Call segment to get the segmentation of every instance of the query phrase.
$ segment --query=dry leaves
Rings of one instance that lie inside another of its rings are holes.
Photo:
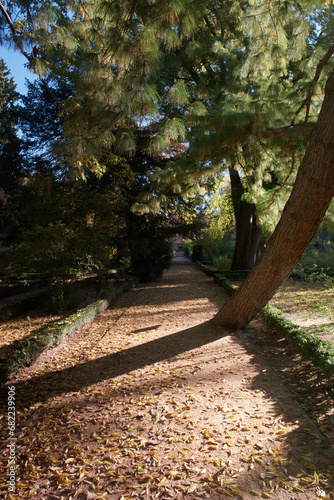
[[[115,307],[102,313],[91,326],[75,335],[64,344],[46,354],[32,367],[15,375],[12,381],[17,387],[18,434],[17,449],[18,465],[16,498],[97,500],[102,499],[130,499],[232,498],[247,500],[258,497],[280,500],[313,500],[317,498],[333,499],[333,463],[271,371],[262,365],[262,360],[240,336],[231,334],[212,335],[212,327],[206,323],[215,311],[222,292],[213,282],[189,265],[172,267],[161,282],[141,287],[126,294]],[[172,335],[190,331],[177,339],[183,343],[176,354]],[[195,347],[187,348],[194,335],[203,340]],[[3,424],[0,436],[6,441],[6,428]],[[142,363],[134,356],[133,352],[140,353]],[[6,470],[4,460],[1,471],[5,478]],[[155,341],[165,337],[166,341],[162,344]],[[4,481],[2,495],[7,491]]]

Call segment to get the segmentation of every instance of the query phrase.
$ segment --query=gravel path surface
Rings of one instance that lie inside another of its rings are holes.
[[[5,406],[1,431],[2,443],[2,497],[46,499],[159,499],[199,498],[248,500],[257,496],[279,500],[333,499],[333,456],[325,432],[320,434],[278,376],[279,369],[290,370],[297,358],[285,357],[286,347],[264,328],[233,332],[213,327],[209,321],[226,298],[223,290],[178,253],[171,267],[159,282],[140,285],[126,294],[87,327],[56,348],[48,351],[31,367],[13,374],[8,386],[15,386],[16,424],[15,458],[17,467],[15,492],[7,493],[8,432]],[[325,397],[330,417],[332,405]]]

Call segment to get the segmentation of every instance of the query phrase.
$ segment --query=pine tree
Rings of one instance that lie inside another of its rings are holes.
[[[302,162],[290,197],[285,207],[281,218],[269,242],[265,252],[241,287],[220,310],[214,319],[214,323],[222,326],[234,328],[245,327],[266,304],[274,294],[278,288],[288,277],[314,236],[329,206],[334,194],[333,170],[334,158],[333,137],[332,132],[334,124],[334,106],[333,102],[334,88],[334,70],[328,80],[326,87],[326,94],[315,130],[310,139],[307,150]]]
[[[126,2],[105,0],[97,2],[89,1],[83,3],[67,2],[68,14],[64,4],[56,3],[59,16],[43,24],[39,35],[37,53],[50,58],[49,73],[55,75],[60,61],[64,63],[64,74],[75,86],[76,91],[64,108],[67,161],[80,171],[87,166],[98,169],[97,149],[112,144],[115,152],[134,153],[136,145],[134,130],[140,118],[157,122],[159,130],[152,136],[151,147],[156,153],[176,140],[189,141],[188,154],[172,169],[157,169],[155,181],[161,184],[165,181],[168,189],[189,192],[199,190],[201,181],[226,166],[238,165],[245,201],[264,208],[270,206],[273,220],[279,215],[280,205],[288,195],[304,149],[319,114],[325,83],[331,71],[334,49],[330,37],[323,38],[314,27],[318,21],[326,19],[321,12],[322,3],[315,0],[263,0],[247,3],[231,0],[222,4],[210,1],[199,2],[174,0]],[[44,9],[42,19],[47,20],[45,4],[35,3]],[[296,177],[295,186],[300,185],[301,174]],[[287,175],[282,179],[281,164]]]
[[[18,180],[21,174],[22,160],[20,153],[21,144],[17,134],[17,129],[18,115],[16,107],[16,102],[19,95],[15,89],[15,85],[8,69],[3,60],[0,60],[0,200],[1,214],[0,219],[1,229],[3,232],[10,220],[10,209],[11,197],[17,186]]]

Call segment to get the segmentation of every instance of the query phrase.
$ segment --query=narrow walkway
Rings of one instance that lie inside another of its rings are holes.
[[[160,281],[141,285],[126,294],[110,309],[101,314],[93,323],[60,346],[45,353],[31,368],[15,373],[9,385],[15,385],[17,418],[17,489],[13,498],[98,500],[203,498],[249,500],[257,495],[278,500],[314,500],[316,496],[331,499],[333,488],[333,460],[298,407],[254,346],[251,332],[229,332],[212,326],[209,321],[226,298],[224,292],[179,253]],[[4,424],[0,433],[5,444],[7,428]],[[3,465],[6,460],[6,448],[2,448]],[[6,479],[3,483],[2,498],[6,490]]]

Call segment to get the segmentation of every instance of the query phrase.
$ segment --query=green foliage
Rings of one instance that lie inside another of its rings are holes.
[[[76,309],[80,303],[80,299],[78,294],[76,294],[76,288],[73,283],[61,280],[62,279],[58,278],[49,285],[48,296],[48,310],[52,313],[58,314],[62,314],[66,311]]]
[[[211,192],[204,197],[204,200],[206,204],[205,210],[206,228],[203,230],[201,235],[196,241],[211,253],[217,257],[220,257],[220,248],[224,240],[227,233],[230,229],[233,222],[233,209],[231,196],[227,184],[227,179],[222,176],[217,176],[211,189]]]
[[[314,248],[309,248],[303,256],[301,260],[301,264],[303,267],[305,272],[309,274],[314,273],[322,271],[322,272],[327,271],[327,274],[334,274],[334,260],[332,251],[328,250],[324,251]]]
[[[334,375],[334,347],[332,343],[320,339],[307,332],[286,319],[281,311],[274,307],[267,305],[262,314],[268,323],[275,328],[278,332],[289,340],[301,353],[304,358],[313,362],[315,366],[317,366],[322,369],[328,378],[332,378]]]
[[[309,0],[236,2],[218,2],[183,0],[152,2],[76,0],[35,1],[27,5],[18,0],[4,3],[10,15],[19,7],[19,17],[14,25],[21,33],[13,38],[13,27],[2,18],[2,35],[26,55],[30,66],[44,79],[44,97],[31,90],[24,103],[26,128],[31,143],[26,145],[26,156],[33,156],[20,197],[15,198],[14,234],[9,241],[22,270],[29,265],[42,272],[52,269],[57,280],[70,276],[73,268],[103,267],[133,238],[128,223],[130,209],[148,216],[151,211],[165,213],[172,208],[178,212],[182,199],[191,202],[208,190],[207,178],[218,176],[228,165],[241,172],[245,202],[256,205],[256,215],[267,236],[273,230],[289,195],[305,147],[303,131],[290,135],[290,130],[316,120],[326,79],[333,63],[317,66],[331,45],[331,34],[323,35],[332,25],[328,17],[332,6]],[[199,242],[219,258],[221,241],[232,222],[232,207],[230,197],[216,186],[217,192],[207,202],[208,229]],[[142,233],[131,253],[137,249],[143,263],[151,257],[152,238]],[[150,123],[149,138],[143,146],[137,123]],[[49,163],[30,149],[33,142],[38,142]],[[122,163],[132,166],[123,177],[118,174]],[[69,180],[71,176],[87,183],[74,186]],[[91,172],[101,180],[100,184],[91,180]],[[156,249],[156,255],[168,254],[167,250]],[[33,131],[35,120],[38,131],[37,138]],[[130,258],[125,250],[120,258]]]
[[[219,256],[214,258],[213,261],[214,266],[220,271],[224,271],[229,269],[231,265],[232,259],[226,256],[222,255]]]
[[[329,289],[334,287],[334,273],[333,242],[328,239],[332,238],[328,226],[324,223],[317,233],[316,236],[302,257],[300,262],[292,275],[293,277],[307,281],[318,282],[325,288]]]
[[[191,257],[192,254],[193,244],[192,240],[188,239],[184,239],[182,243],[182,248],[186,257]]]
[[[0,237],[0,247],[6,233],[11,230],[11,220],[10,216],[11,206],[11,198],[17,187],[20,174],[21,161],[22,161],[20,152],[21,144],[17,134],[16,127],[18,120],[18,116],[16,108],[16,102],[19,96],[15,90],[15,85],[3,60],[0,58]]]
[[[171,263],[173,253],[172,250],[172,243],[169,237],[167,221],[164,217],[152,214],[146,215],[133,215],[131,223],[130,229],[129,243],[131,255],[132,272],[143,282],[153,281],[161,277],[163,272]]]
[[[275,328],[277,332],[283,336],[296,347],[305,359],[309,360],[323,371],[328,378],[334,378],[334,345],[330,342],[324,341],[307,332],[286,319],[282,311],[272,306],[268,305],[262,310],[261,314],[268,323]],[[230,283],[224,273],[220,274],[216,268],[197,263],[198,268],[210,276],[213,276],[216,282],[231,296],[236,290]],[[233,279],[241,279],[234,277]],[[246,278],[243,275],[242,279]]]
[[[17,122],[17,113],[15,109],[15,101],[18,99],[19,95],[16,91],[14,82],[6,65],[2,59],[0,59],[0,147],[0,152],[3,147],[11,141],[15,135],[15,126]]]

